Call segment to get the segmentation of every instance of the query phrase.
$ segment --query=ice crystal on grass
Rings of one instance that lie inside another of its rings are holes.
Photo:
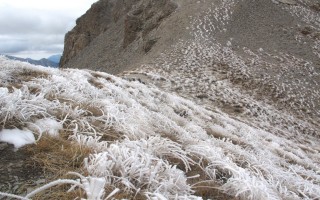
[[[29,127],[29,129],[33,130],[33,132],[37,133],[41,136],[44,132],[45,133],[53,137],[58,137],[59,135],[59,131],[63,129],[62,123],[58,122],[54,119],[47,118],[43,118],[43,119],[36,120],[34,123],[30,123],[28,127]]]
[[[187,195],[192,192],[191,188],[187,183],[187,179],[184,172],[171,165],[166,161],[154,156],[147,151],[138,143],[143,143],[143,141],[138,142],[129,140],[122,143],[111,144],[110,147],[101,153],[91,155],[85,162],[86,168],[91,176],[103,177],[107,180],[107,184],[116,186],[122,188],[126,191],[135,191],[160,193],[168,197],[176,195]]]

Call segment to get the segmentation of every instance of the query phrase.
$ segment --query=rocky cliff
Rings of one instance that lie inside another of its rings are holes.
[[[147,53],[157,41],[157,38],[152,36],[152,31],[160,26],[162,21],[170,15],[177,8],[177,4],[169,0],[101,0],[96,3],[88,10],[86,14],[79,18],[76,22],[76,27],[68,33],[65,38],[65,47],[63,56],[61,62],[61,66],[72,67],[86,68],[94,66],[99,66],[105,68],[116,68],[111,72],[118,73],[117,66],[123,62],[124,66],[130,61],[135,53],[140,54]],[[130,54],[126,52],[132,52],[131,56],[127,54]],[[84,60],[84,54],[87,55]],[[137,42],[132,44],[135,40]]]

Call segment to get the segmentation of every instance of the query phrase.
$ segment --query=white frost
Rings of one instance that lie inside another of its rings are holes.
[[[48,118],[43,118],[45,119],[40,119],[38,120],[33,124],[28,127],[36,132],[37,131],[41,134],[46,133],[51,136],[54,137],[60,136],[59,135],[59,130],[61,130],[63,128],[62,123],[59,122],[54,119]]]
[[[263,106],[249,96],[241,96],[241,91],[216,77],[212,78],[210,73],[195,71],[194,56],[198,54],[194,49],[206,50],[200,45],[188,46],[186,62],[181,71],[188,72],[181,75],[172,68],[170,74],[153,72],[150,80],[162,77],[174,80],[180,86],[184,87],[184,96],[188,96],[189,100],[179,96],[174,92],[170,93],[152,84],[142,84],[137,81],[130,81],[101,72],[86,70],[66,69],[62,70],[43,68],[7,60],[0,57],[0,79],[3,85],[0,89],[0,116],[2,128],[12,124],[20,127],[28,125],[28,129],[37,134],[48,133],[56,133],[63,128],[66,133],[74,134],[68,138],[82,147],[90,148],[94,152],[85,159],[86,178],[78,174],[79,180],[58,180],[36,189],[25,197],[28,198],[39,192],[59,184],[72,184],[72,189],[81,187],[89,198],[105,199],[105,196],[112,198],[119,187],[119,192],[144,195],[148,199],[200,199],[193,194],[204,183],[214,183],[218,191],[239,199],[301,199],[301,195],[308,199],[320,199],[320,170],[319,165],[320,155],[318,131],[315,135],[307,134],[302,130],[319,130],[319,126],[310,124],[307,120],[296,119],[283,111],[279,112],[271,106]],[[257,108],[244,107],[244,112],[264,110],[261,115],[246,118],[242,115],[231,117],[219,110],[219,107],[201,106],[192,100],[194,80],[206,91],[217,91],[222,96],[217,96],[212,92],[212,99],[222,100],[233,103],[233,99],[246,99],[247,105],[257,105]],[[20,88],[11,88],[13,81],[30,72],[35,75],[34,79],[21,80]],[[16,136],[10,133],[22,130],[7,130],[12,141],[17,141]],[[212,57],[215,53],[213,48],[202,56]],[[199,73],[195,80],[183,75]],[[272,127],[273,118],[279,123]],[[192,173],[199,171],[200,178]],[[292,129],[285,128],[281,124],[290,127],[293,123]],[[200,182],[196,179],[189,181],[193,177],[198,177]],[[202,78],[208,73],[208,79]],[[199,62],[199,70],[203,65]]]

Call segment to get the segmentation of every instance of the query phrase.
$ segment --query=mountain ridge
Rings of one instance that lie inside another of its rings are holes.
[[[63,54],[56,54],[54,55],[53,55],[47,58],[49,60],[55,63],[58,63],[59,65],[62,55]]]
[[[56,68],[59,67],[59,63],[54,61],[55,60],[50,60],[49,58],[47,59],[48,58],[43,58],[39,60],[35,60],[30,58],[23,58],[12,56],[6,55],[2,55],[6,57],[7,57],[7,58],[12,60],[16,60],[29,63],[35,65],[39,65],[47,67],[52,67]]]

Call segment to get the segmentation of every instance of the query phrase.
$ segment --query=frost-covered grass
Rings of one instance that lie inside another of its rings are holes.
[[[52,137],[58,137],[62,133],[68,133],[70,141],[93,152],[83,160],[83,174],[74,174],[75,179],[59,179],[28,194],[24,198],[31,198],[38,193],[55,185],[63,184],[70,185],[70,191],[75,189],[84,191],[87,199],[100,199],[116,197],[120,194],[127,194],[131,199],[138,196],[148,199],[202,199],[194,195],[203,183],[214,183],[214,188],[207,188],[207,194],[201,190],[204,198],[213,198],[211,190],[217,190],[224,194],[243,199],[315,199],[320,198],[319,138],[309,135],[297,134],[293,137],[284,137],[273,132],[269,132],[231,118],[221,111],[205,108],[175,94],[166,92],[152,85],[143,84],[137,81],[128,81],[105,73],[86,70],[66,69],[61,70],[44,68],[9,60],[0,57],[1,70],[0,101],[0,122],[3,129],[17,128],[32,131],[36,138],[45,140],[44,134],[48,134]],[[153,77],[160,77],[156,73]]]

